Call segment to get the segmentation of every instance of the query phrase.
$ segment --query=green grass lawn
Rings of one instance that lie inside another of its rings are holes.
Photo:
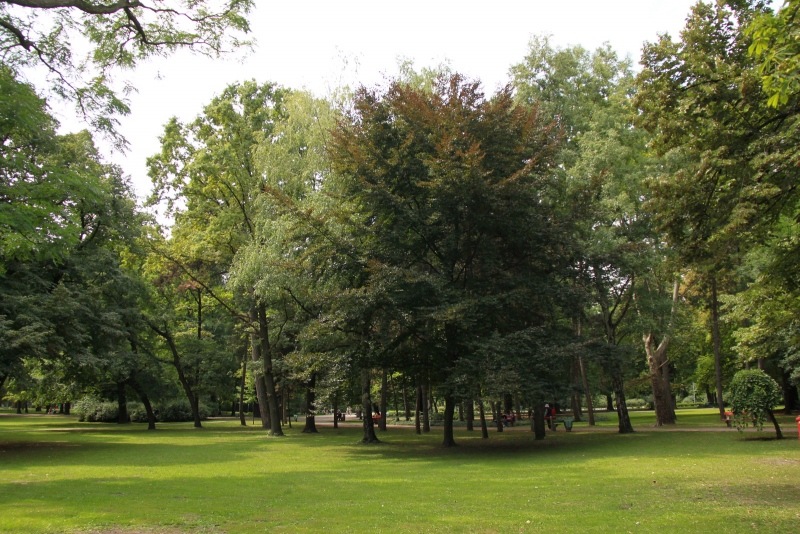
[[[156,432],[147,432],[144,425],[86,424],[66,416],[0,416],[0,532],[94,532],[111,534],[201,532],[213,533],[346,531],[367,532],[675,532],[689,528],[696,532],[800,532],[800,447],[792,418],[784,418],[787,440],[777,441],[768,429],[761,433],[668,431],[650,429],[652,413],[634,413],[635,434],[589,431],[580,423],[571,434],[559,430],[538,443],[523,429],[498,434],[492,430],[488,441],[459,428],[456,433],[459,448],[440,449],[441,431],[418,437],[410,427],[378,434],[384,444],[360,446],[358,425],[343,425],[342,429],[322,428],[320,435],[302,435],[297,423],[284,439],[270,438],[254,427],[241,428],[236,421],[209,421],[198,431],[189,424],[161,424]],[[694,410],[679,414],[687,430],[721,426],[713,411]],[[609,415],[600,428],[616,424]]]

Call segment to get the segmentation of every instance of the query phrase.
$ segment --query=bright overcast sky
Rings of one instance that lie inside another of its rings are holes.
[[[184,54],[140,65],[130,78],[139,92],[131,97],[131,115],[122,120],[121,131],[132,146],[127,154],[109,154],[109,159],[120,164],[131,178],[141,199],[149,193],[151,185],[146,175],[145,159],[159,150],[158,138],[171,115],[187,122],[199,114],[206,103],[229,84],[244,80],[273,81],[290,88],[307,88],[322,96],[341,83],[373,85],[395,72],[398,58],[410,58],[418,69],[447,61],[453,70],[482,81],[487,94],[508,81],[508,69],[525,57],[531,35],[552,35],[551,43],[557,46],[581,45],[592,50],[606,41],[623,57],[628,55],[638,62],[642,42],[656,40],[660,32],[677,37],[695,0],[498,0],[491,2],[472,0],[415,0],[395,1],[365,0],[298,0],[287,2],[258,1],[250,20],[257,47],[244,61],[231,59],[212,60]]]

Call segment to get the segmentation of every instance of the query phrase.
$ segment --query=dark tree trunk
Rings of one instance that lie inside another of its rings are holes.
[[[318,433],[315,423],[315,397],[316,373],[312,373],[307,385],[306,390],[305,415],[306,415],[305,426],[302,433]],[[336,414],[334,414],[334,418],[336,418]]]
[[[533,410],[531,417],[531,430],[534,432],[535,440],[543,440],[546,436],[546,429],[544,415],[545,407],[543,402],[532,402]]]
[[[712,293],[711,306],[712,332],[714,359],[716,395],[720,418],[724,418],[725,409],[724,405],[722,385],[721,337],[719,323],[718,307],[719,309],[717,290],[716,277],[712,274],[711,281],[711,289]]]
[[[151,323],[150,328],[160,336],[165,339],[169,347],[173,357],[173,365],[177,372],[179,381],[189,402],[192,412],[195,428],[201,428],[201,423],[199,413],[199,402],[184,371],[178,350],[171,332],[165,327],[163,330]]]
[[[776,439],[783,439],[783,435],[778,422],[775,417],[773,411],[768,409],[767,412],[768,415],[775,428],[776,432]]]
[[[257,308],[258,313],[259,333],[259,338],[261,349],[261,355],[263,363],[264,379],[266,390],[270,427],[270,435],[275,436],[283,436],[279,415],[275,381],[273,367],[272,351],[270,346],[268,324],[266,316],[266,309],[264,304],[259,304]]]
[[[595,426],[595,422],[594,415],[592,399],[588,385],[588,381],[585,370],[585,366],[582,357],[579,357],[579,362],[581,374],[582,381],[586,402],[587,410],[589,421],[589,426]]]
[[[257,333],[253,332],[251,335],[251,358],[254,365],[254,380],[258,406],[258,415],[261,421],[262,428],[266,430],[270,429],[269,413],[267,399],[266,386],[264,381],[262,360],[261,353],[261,345]],[[258,322],[258,315],[254,306],[249,311],[249,317],[252,323]]]
[[[17,401],[16,404],[16,413],[18,414],[22,414],[22,403],[21,401]]]
[[[474,403],[471,398],[466,401],[466,429],[469,431],[474,431]]]
[[[422,391],[422,416],[423,414],[422,428],[423,432],[427,433],[430,432],[429,406],[428,387],[423,384]]]
[[[374,423],[372,416],[372,402],[370,390],[370,369],[362,369],[361,373],[362,377],[362,401],[363,417],[362,422],[364,435],[362,441],[365,444],[377,443],[380,441],[375,434]]]
[[[421,424],[422,398],[422,386],[418,384],[416,390],[415,416],[415,426],[416,434],[421,434]]]
[[[497,428],[497,432],[503,432],[504,428],[502,420],[502,412],[501,401],[497,401],[495,405],[494,411],[496,415],[495,416],[495,423]]]
[[[519,396],[518,392],[514,394],[515,412],[516,419],[517,421],[521,421],[521,408]]]
[[[513,396],[507,392],[503,394],[503,413],[510,413],[513,409]]]
[[[452,394],[449,390],[445,395],[444,401],[445,400],[443,428],[443,440],[442,447],[452,447],[456,446],[454,439],[454,429],[453,424],[455,405],[455,400]]]
[[[139,397],[145,408],[148,424],[148,430],[156,430],[156,419],[149,398],[133,375],[127,380],[127,382]]]
[[[800,399],[798,395],[798,388],[790,382],[790,374],[785,371],[782,374],[782,386],[784,401],[784,415],[791,415],[794,410],[800,409]]]
[[[614,411],[613,399],[612,392],[607,392],[605,396],[606,396],[606,401],[607,405],[606,407],[606,411],[610,411],[608,412]]]
[[[338,429],[339,417],[339,396],[337,391],[333,397],[333,404],[332,408],[333,408],[334,421],[333,425],[334,429]]]
[[[382,432],[387,430],[386,422],[387,416],[388,394],[388,374],[385,368],[382,370],[380,400],[380,409],[381,417],[379,420],[379,428]]]
[[[411,419],[411,410],[407,392],[407,388],[404,382],[402,391],[403,401],[405,413],[405,420],[408,421]]]
[[[245,415],[245,410],[244,397],[246,384],[247,368],[247,356],[248,355],[244,354],[242,360],[242,376],[240,384],[239,406],[239,410],[240,422],[241,426],[247,426]]]
[[[488,439],[489,437],[487,424],[486,420],[483,400],[479,398],[478,402],[479,414],[479,418],[481,429],[483,439]]]
[[[617,411],[619,422],[619,433],[631,433],[634,431],[629,417],[624,390],[624,382],[622,376],[621,370],[618,370],[612,379],[617,407]]]
[[[65,415],[69,415],[70,414],[71,402],[68,401],[64,403],[63,408],[63,412]]]

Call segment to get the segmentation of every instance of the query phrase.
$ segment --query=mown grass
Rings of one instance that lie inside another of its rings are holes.
[[[523,428],[481,439],[479,434],[457,429],[457,449],[440,449],[440,430],[418,437],[410,427],[379,434],[384,443],[372,446],[359,445],[359,427],[322,428],[320,435],[304,435],[297,424],[284,439],[268,438],[260,429],[239,427],[236,421],[209,422],[197,431],[188,424],[163,424],[153,433],[141,425],[85,424],[64,416],[0,416],[0,532],[207,533],[290,532],[672,532],[683,530],[726,532],[764,531],[794,533],[800,530],[800,444],[788,423],[786,440],[769,439],[774,433],[667,431],[650,429],[647,413],[633,415],[637,432],[627,436],[601,430],[616,423],[611,416],[595,432],[578,425],[573,433],[557,432],[538,442]],[[709,416],[714,429],[721,425],[712,412],[682,413],[681,424],[694,431]]]

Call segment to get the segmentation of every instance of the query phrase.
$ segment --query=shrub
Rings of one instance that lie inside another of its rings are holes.
[[[782,392],[780,387],[774,380],[761,370],[754,370],[743,370],[736,373],[731,381],[730,390],[731,410],[734,416],[734,422],[740,431],[750,422],[761,431],[765,419],[773,419],[772,409],[782,401]]]
[[[192,412],[188,400],[184,399],[175,399],[158,405],[154,408],[158,421],[163,422],[185,422],[193,420]],[[206,405],[201,402],[199,406],[200,418],[204,420],[208,418],[209,414],[209,410]]]
[[[73,410],[78,416],[79,421],[90,422],[118,422],[118,407],[116,403],[103,401],[91,396],[85,396],[75,403]]]

